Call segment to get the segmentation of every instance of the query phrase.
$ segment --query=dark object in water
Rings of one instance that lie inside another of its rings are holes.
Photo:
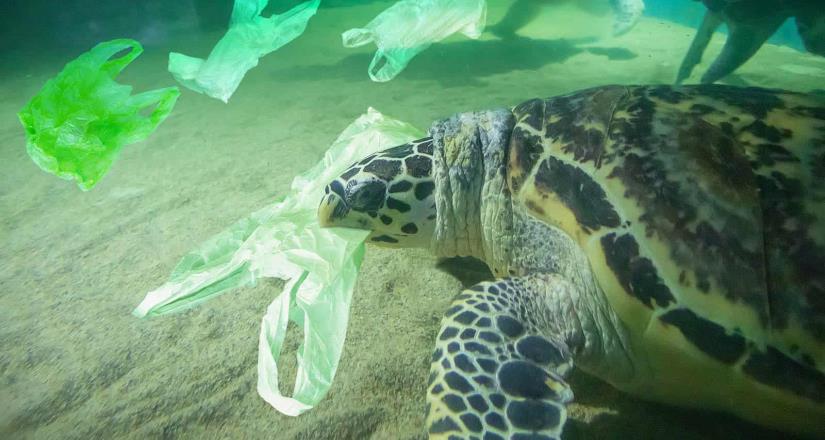
[[[727,25],[729,34],[722,51],[701,79],[704,84],[712,83],[733,72],[753,56],[771,35],[789,18],[795,18],[798,31],[807,51],[825,57],[825,13],[820,2],[813,0],[755,0],[751,1],[729,0],[701,0],[707,8],[707,12],[681,65],[676,80],[677,85],[689,77],[693,69],[701,60],[703,54],[715,30],[723,23]]]

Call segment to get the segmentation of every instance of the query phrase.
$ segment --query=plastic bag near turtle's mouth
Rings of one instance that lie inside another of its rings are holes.
[[[270,304],[263,318],[260,332],[257,388],[259,395],[280,412],[295,416],[310,409],[322,399],[330,387],[342,352],[355,282],[364,252],[364,242],[370,231],[339,228],[322,228],[318,221],[316,211],[325,186],[353,163],[372,153],[422,137],[424,133],[405,123],[388,118],[371,108],[341,134],[318,164],[293,180],[290,194],[276,203],[253,213],[205,242],[182,258],[166,283],[148,294],[132,314],[139,317],[162,315],[189,308],[234,288],[254,285],[258,279],[272,277],[287,280],[283,292]],[[289,320],[303,329],[303,342],[298,351],[298,369],[292,396],[284,396],[279,389],[277,365]]]

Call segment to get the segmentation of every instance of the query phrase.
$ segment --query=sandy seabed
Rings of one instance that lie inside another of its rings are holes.
[[[248,74],[228,105],[184,89],[175,111],[147,141],[126,147],[102,183],[87,193],[37,169],[26,153],[24,135],[15,114],[75,54],[4,63],[0,85],[0,388],[0,438],[319,438],[424,438],[424,403],[429,361],[441,315],[461,284],[424,251],[369,248],[354,296],[345,350],[331,391],[316,408],[296,419],[279,414],[260,399],[255,391],[259,325],[266,307],[280,291],[278,282],[264,281],[254,288],[232,292],[182,314],[140,321],[129,314],[147,292],[162,284],[179,258],[196,245],[286,192],[293,176],[313,165],[340,132],[369,106],[424,129],[434,120],[457,112],[514,105],[522,101],[604,84],[670,83],[692,36],[692,29],[653,19],[644,19],[632,32],[620,38],[605,37],[610,17],[592,17],[574,9],[554,8],[521,32],[526,38],[503,42],[486,33],[478,42],[454,37],[421,53],[397,79],[385,84],[370,83],[366,71],[373,49],[346,50],[340,44],[340,32],[362,25],[388,5],[380,2],[361,7],[321,9],[303,36],[265,59]],[[630,398],[578,371],[570,380],[577,396],[566,431],[566,439],[687,439],[772,437],[768,432],[728,416],[671,408]],[[726,82],[803,91],[822,87],[825,60],[770,44]],[[118,78],[141,91],[174,84],[164,67],[169,49],[203,57],[219,37],[219,32],[165,47],[151,47]],[[281,368],[283,377],[293,378],[300,335],[294,328],[286,339]],[[725,37],[718,35],[708,50],[708,60],[718,52]],[[492,8],[489,22],[494,23],[504,11]],[[291,391],[289,378],[281,389]]]

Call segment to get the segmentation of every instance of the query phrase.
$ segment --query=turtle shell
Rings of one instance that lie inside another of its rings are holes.
[[[761,89],[708,85],[704,86],[602,87],[554,98],[529,100],[513,110],[517,122],[510,142],[508,180],[515,201],[534,216],[568,233],[581,246],[607,299],[632,334],[641,335],[643,341],[682,346],[714,362],[733,367],[763,383],[784,388],[821,403],[825,398],[825,189],[825,100],[805,95]],[[783,375],[801,375],[810,380],[783,379]]]

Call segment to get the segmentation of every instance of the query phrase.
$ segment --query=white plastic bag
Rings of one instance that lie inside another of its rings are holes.
[[[645,7],[644,0],[610,0],[614,11],[613,32],[613,36],[617,37],[623,35],[631,30],[637,23],[643,14]]]
[[[293,180],[291,194],[278,203],[262,209],[239,221],[182,258],[167,283],[149,293],[132,314],[141,317],[160,315],[188,308],[233,288],[253,285],[261,277],[274,277],[288,280],[283,292],[272,302],[263,318],[259,343],[258,392],[272,407],[285,414],[295,416],[313,407],[327,393],[337,369],[346,333],[352,294],[368,231],[338,228],[320,228],[316,211],[322,197],[324,186],[353,163],[370,154],[424,136],[422,132],[407,124],[387,118],[371,108],[343,132],[318,164]],[[289,319],[295,321],[303,330],[303,344],[299,349],[297,376],[291,398],[279,392],[277,363]]]
[[[370,64],[368,72],[371,79],[378,82],[389,81],[401,72],[412,58],[435,42],[440,41],[458,31],[471,39],[476,39],[482,34],[486,19],[486,0],[401,0],[380,14],[364,27],[348,30],[342,34],[343,45],[350,48],[364,45],[374,41],[378,49]]]
[[[227,102],[247,72],[258,64],[258,59],[278,49],[298,37],[304,32],[309,20],[317,11],[320,0],[311,0],[298,5],[285,13],[265,18],[260,15],[270,0],[236,0],[233,9],[228,31],[215,46],[206,60],[170,52],[168,69],[182,85],[192,90]]]

